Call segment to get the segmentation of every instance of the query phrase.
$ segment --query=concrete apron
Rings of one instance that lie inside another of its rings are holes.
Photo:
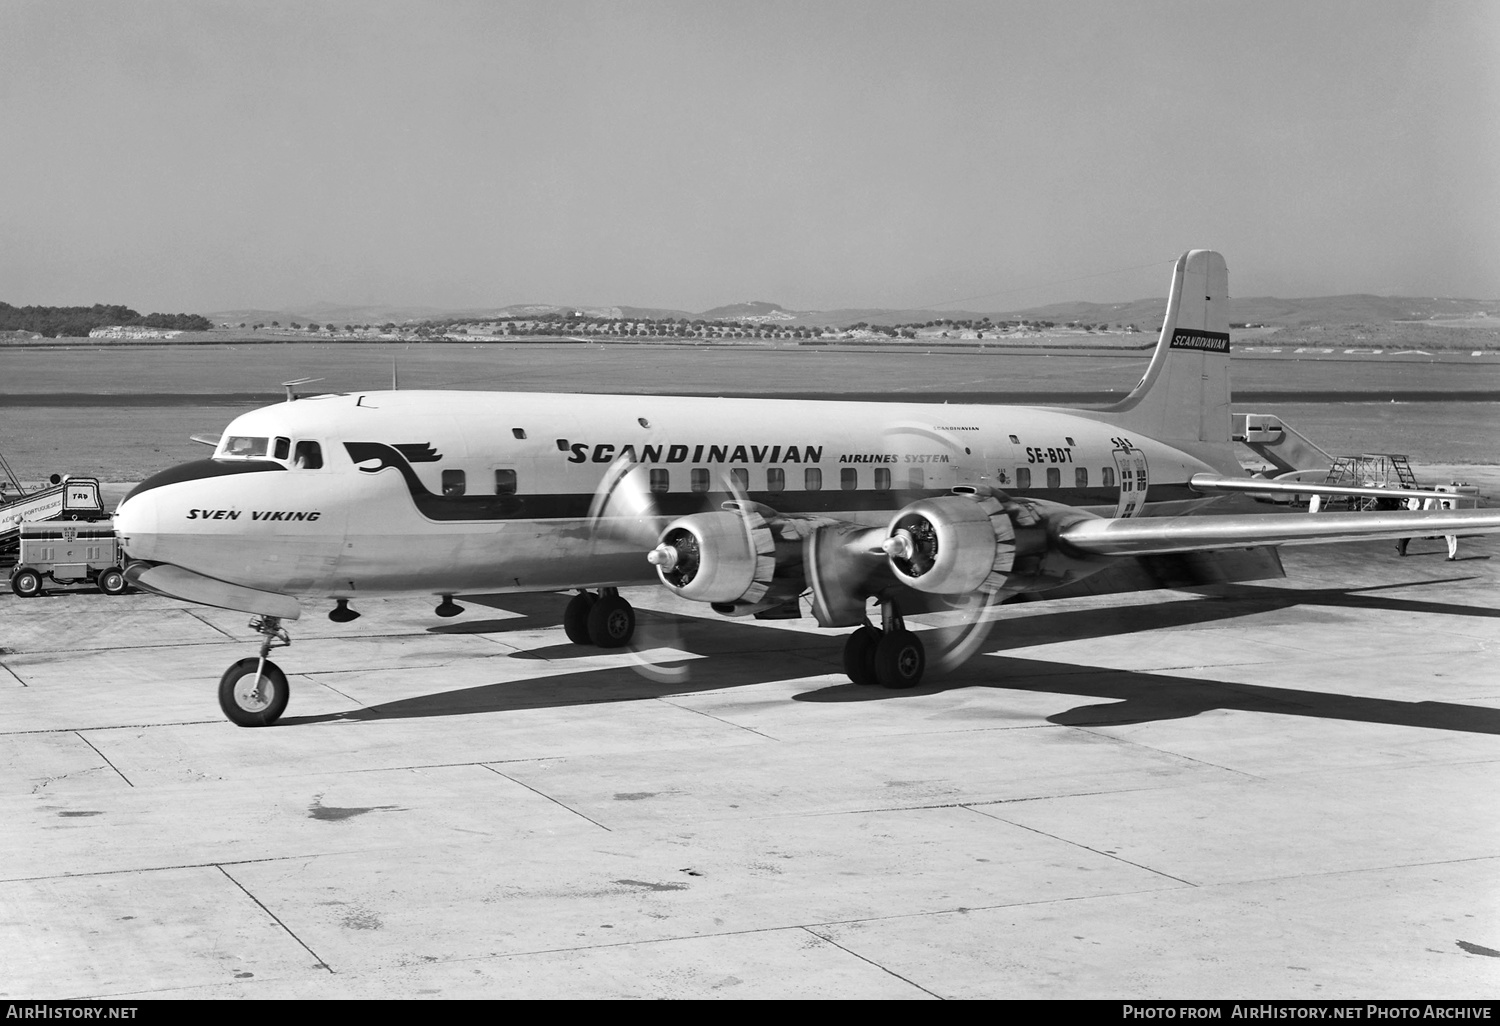
[[[274,657],[291,677],[292,703],[279,726],[246,731],[222,719],[214,693],[224,667],[255,649],[247,617],[146,596],[54,589],[39,599],[0,598],[0,997],[551,997],[1492,997],[1500,987],[1500,829],[1489,812],[1500,778],[1500,564],[1496,540],[1463,539],[1458,563],[1444,561],[1442,541],[1416,541],[1404,560],[1386,542],[1289,552],[1287,581],[1227,588],[1216,597],[1163,592],[1004,607],[981,657],[908,693],[854,687],[839,672],[841,639],[804,621],[761,623],[705,617],[650,590],[635,591],[644,646],[689,673],[648,680],[626,654],[572,646],[562,635],[562,596],[471,598],[462,618],[437,620],[427,599],[355,602],[363,618],[337,626],[311,610]]]

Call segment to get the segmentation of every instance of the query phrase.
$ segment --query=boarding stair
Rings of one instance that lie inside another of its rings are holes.
[[[60,477],[55,474],[47,484],[28,492],[22,484],[6,459],[0,453],[0,568],[9,568],[15,561],[18,553],[22,523],[61,519],[92,521],[107,519],[108,515],[104,509],[99,481],[91,477]]]

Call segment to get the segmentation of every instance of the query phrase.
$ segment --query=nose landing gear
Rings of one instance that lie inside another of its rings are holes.
[[[285,674],[277,665],[266,658],[270,648],[290,646],[289,634],[280,625],[280,617],[262,616],[251,621],[249,626],[263,636],[258,657],[247,657],[234,662],[222,676],[219,687],[219,702],[227,718],[239,726],[248,727],[266,726],[275,722],[283,713],[289,700],[289,688]]]

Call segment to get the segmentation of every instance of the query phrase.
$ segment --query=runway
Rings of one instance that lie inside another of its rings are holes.
[[[1286,581],[1228,587],[1213,597],[1170,591],[1006,606],[984,652],[958,673],[906,693],[854,687],[839,672],[839,639],[804,622],[731,621],[675,607],[654,590],[633,591],[647,648],[692,670],[687,680],[647,680],[624,655],[567,643],[558,596],[463,598],[466,614],[444,622],[421,600],[359,601],[362,619],[340,626],[309,609],[276,659],[292,678],[292,703],[279,726],[247,731],[223,720],[214,697],[219,673],[255,648],[244,616],[147,596],[59,590],[29,601],[0,595],[0,997],[238,997],[1489,998],[1500,991],[1500,828],[1491,812],[1500,780],[1500,540],[1463,539],[1458,562],[1445,562],[1441,541],[1416,541],[1405,560],[1383,542],[1288,551]]]

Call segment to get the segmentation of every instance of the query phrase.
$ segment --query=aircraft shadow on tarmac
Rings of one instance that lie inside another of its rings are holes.
[[[1109,609],[1042,610],[998,621],[980,655],[959,669],[907,692],[837,682],[792,697],[803,702],[890,701],[954,689],[980,687],[1101,700],[1049,715],[1045,721],[1068,726],[1108,726],[1187,718],[1214,710],[1234,710],[1500,735],[1500,709],[1449,703],[1371,698],[1302,688],[1239,683],[1009,656],[1006,649],[1211,624],[1256,615],[1260,622],[1323,623],[1335,618],[1321,609],[1379,610],[1472,617],[1500,618],[1500,610],[1372,594],[1385,588],[1451,584],[1465,577],[1376,587],[1299,590],[1251,585],[1220,585],[1197,597]],[[713,654],[664,666],[665,675],[679,674],[678,679],[651,679],[622,664],[435,692],[335,714],[282,718],[282,725],[445,716],[661,698],[840,672],[841,636],[766,629],[727,619],[672,616],[641,610],[639,632],[650,649]],[[495,633],[554,626],[562,605],[557,596],[465,596],[468,600],[528,613],[520,618],[479,620],[428,628],[438,634]],[[597,649],[565,644],[511,654],[511,658],[550,664],[600,654]],[[722,658],[773,650],[774,659]]]

